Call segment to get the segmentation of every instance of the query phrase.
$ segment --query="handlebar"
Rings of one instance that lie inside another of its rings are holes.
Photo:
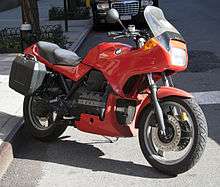
[[[124,38],[139,38],[141,37],[146,39],[146,40],[150,38],[151,38],[151,36],[148,30],[137,30],[133,32],[125,31],[114,31],[108,32],[108,36],[113,38],[115,41],[115,39]]]
[[[115,31],[111,32],[108,32],[108,36],[111,37],[113,37],[113,39],[126,38],[138,36],[140,36],[140,35],[139,31],[133,32],[126,32],[128,31],[124,32],[119,31],[113,32]]]
[[[124,35],[120,35],[113,37],[114,41],[115,39],[124,38],[128,37],[129,36],[122,34]]]
[[[131,38],[136,43],[137,47],[137,48],[141,48],[144,44],[146,40],[147,41],[151,37],[149,31],[145,30],[137,30],[135,29],[131,30],[127,29],[123,31],[114,31],[108,32],[108,36],[113,38],[115,41],[115,39],[124,38]]]

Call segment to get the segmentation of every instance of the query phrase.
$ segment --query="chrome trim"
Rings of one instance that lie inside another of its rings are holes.
[[[140,5],[139,1],[137,0],[132,0],[134,1],[129,1],[117,2],[113,2],[111,5],[111,7],[117,9],[115,10],[119,10],[118,11],[121,16],[125,15],[129,15],[134,16],[138,14],[139,13]]]

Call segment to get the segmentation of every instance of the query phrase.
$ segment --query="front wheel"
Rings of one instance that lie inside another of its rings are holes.
[[[50,112],[47,98],[43,98],[38,96],[26,96],[24,100],[23,109],[25,124],[26,129],[32,134],[32,136],[42,141],[53,141],[57,139],[65,130],[67,127],[67,125],[65,125],[64,121],[60,120],[53,121],[53,114]]]
[[[148,107],[143,111],[140,122],[139,135],[139,140],[141,149],[145,157],[152,166],[158,170],[166,174],[172,175],[176,175],[187,171],[195,165],[198,161],[202,155],[204,151],[207,139],[208,132],[206,120],[204,115],[201,109],[194,99],[186,99],[175,97],[171,97],[161,101],[160,104],[163,111],[165,121],[166,131],[167,136],[165,137],[161,132],[158,127],[155,117],[154,111],[152,107]]]

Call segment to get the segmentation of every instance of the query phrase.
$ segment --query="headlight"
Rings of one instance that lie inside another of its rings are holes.
[[[181,48],[171,47],[170,53],[171,55],[171,64],[175,66],[186,66],[187,64],[187,60],[188,60],[186,51],[185,50]]]
[[[98,5],[97,3],[97,8],[98,10],[102,10],[109,9],[109,3],[99,3]]]
[[[141,6],[152,6],[153,5],[153,1],[151,0],[142,0],[141,2]]]

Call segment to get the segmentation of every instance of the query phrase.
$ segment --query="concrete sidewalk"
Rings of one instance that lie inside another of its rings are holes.
[[[69,50],[76,51],[85,38],[91,30],[92,28],[92,19],[88,19],[90,20],[73,20],[69,21],[69,31],[64,33],[64,34],[67,38],[69,43],[70,41],[71,45],[68,46],[68,48]],[[50,21],[49,24],[58,24],[62,25],[62,28],[64,28],[64,22],[62,21]],[[49,21],[42,22],[46,24],[49,23],[47,22]]]
[[[1,54],[0,57],[0,176],[2,175],[9,165],[13,159],[13,150],[11,144],[8,142],[11,142],[18,129],[21,127],[22,121],[22,108],[23,96],[13,91],[8,87],[8,83],[9,75],[11,64],[16,55],[17,54]]]

